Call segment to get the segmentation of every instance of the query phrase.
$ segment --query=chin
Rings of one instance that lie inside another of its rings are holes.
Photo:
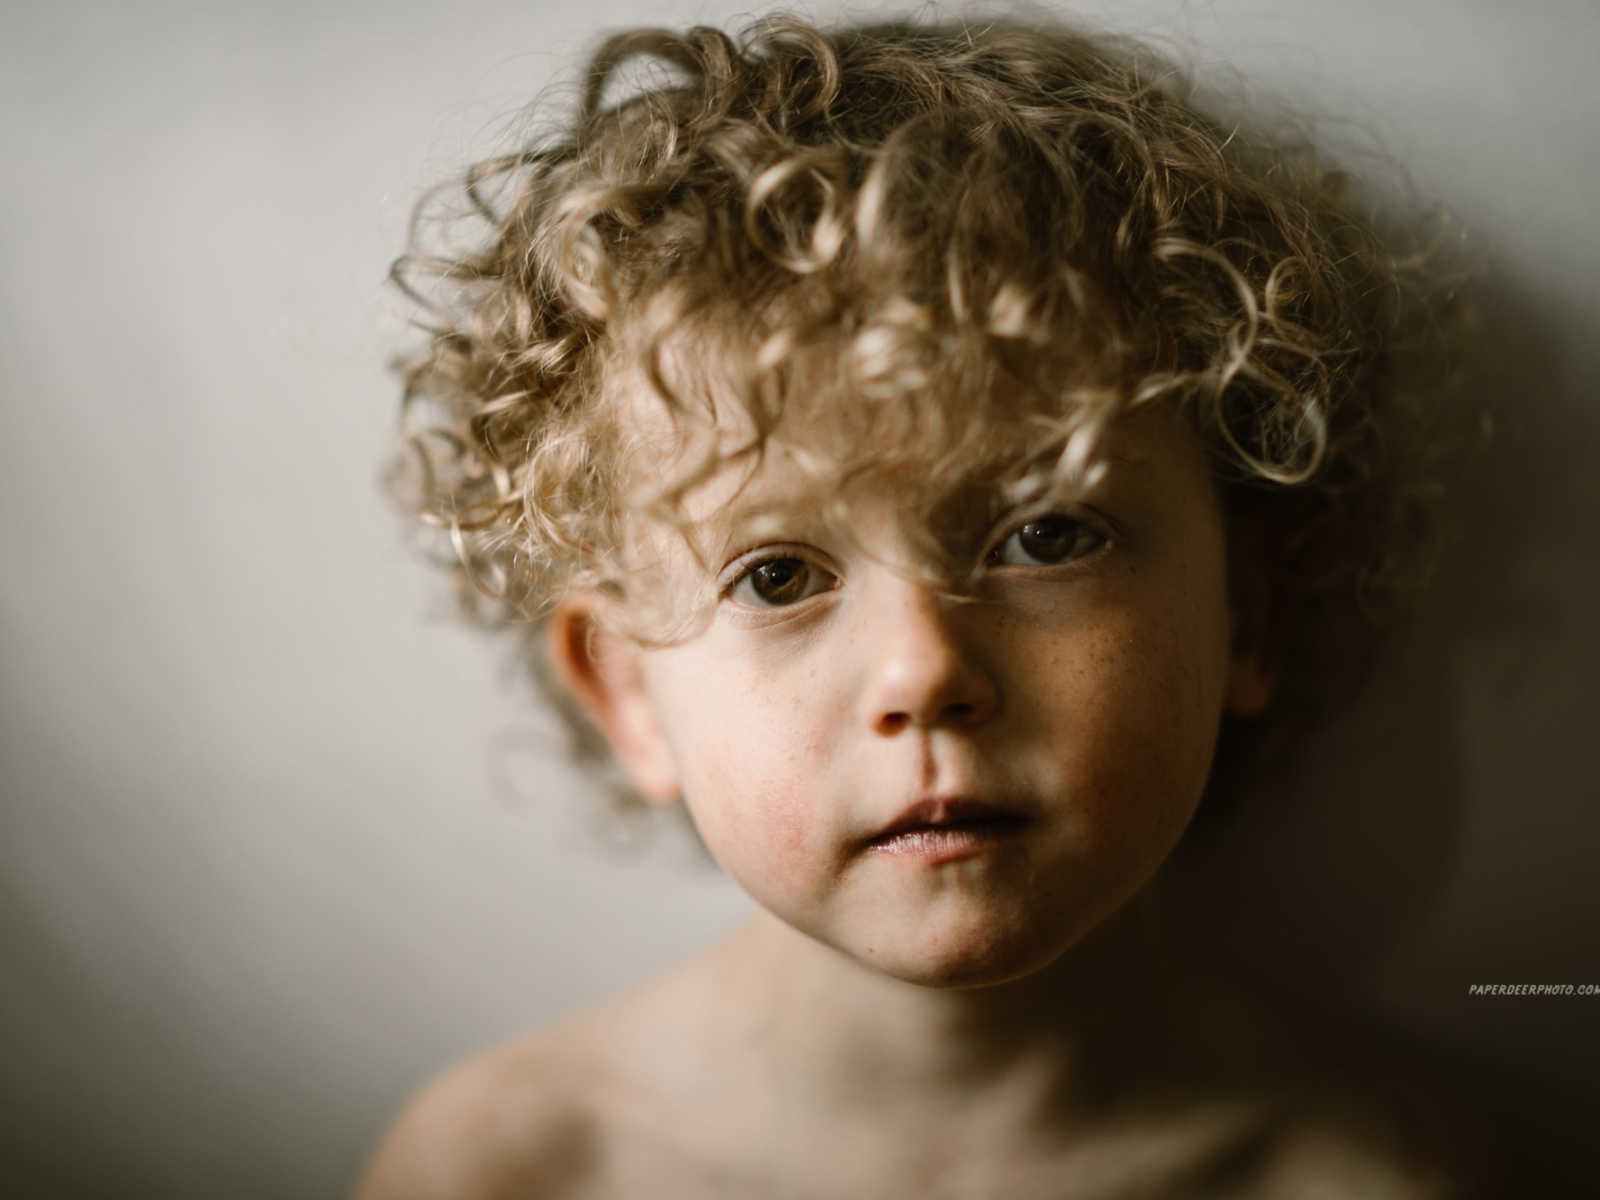
[[[1011,983],[1044,970],[1070,950],[1075,938],[1041,940],[1036,933],[1027,937],[1003,936],[991,932],[986,936],[937,935],[918,943],[913,938],[886,949],[876,948],[852,955],[864,965],[905,982],[929,988],[954,990],[990,987]]]

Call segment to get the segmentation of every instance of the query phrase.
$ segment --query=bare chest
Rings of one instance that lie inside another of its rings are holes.
[[[967,1128],[942,1124],[919,1129],[859,1120],[803,1127],[795,1124],[759,1127],[737,1114],[719,1123],[685,1119],[619,1123],[599,1140],[586,1178],[573,1181],[573,1196],[649,1195],[666,1198],[762,1197],[783,1200],[823,1196],[862,1200],[914,1196],[937,1200],[1032,1200],[1122,1200],[1249,1194],[1257,1162],[1271,1156],[1272,1129],[1259,1113],[1234,1106],[1179,1117],[1107,1120],[1068,1136],[1048,1131],[999,1138],[986,1134],[980,1119]]]

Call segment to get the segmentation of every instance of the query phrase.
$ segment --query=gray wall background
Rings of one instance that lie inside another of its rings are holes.
[[[0,15],[0,167],[6,182],[0,233],[0,461],[4,586],[0,588],[0,1027],[5,1171],[35,1195],[330,1196],[342,1193],[387,1117],[416,1084],[453,1058],[588,1003],[674,958],[735,920],[745,903],[671,836],[640,853],[607,848],[598,795],[549,749],[551,728],[507,670],[508,647],[453,625],[445,593],[414,560],[375,486],[396,403],[381,363],[402,340],[406,308],[382,282],[419,190],[497,145],[497,132],[605,26],[734,18],[748,9],[717,3],[292,0],[266,5],[146,3],[7,5]],[[1293,798],[1266,809],[1231,845],[1214,918],[1252,961],[1326,1002],[1357,1004],[1425,1051],[1556,1173],[1577,1171],[1579,1137],[1600,1096],[1600,998],[1470,999],[1469,982],[1600,983],[1594,716],[1597,492],[1599,110],[1591,72],[1600,8],[1585,0],[1506,5],[1493,0],[1098,0],[1075,11],[1175,39],[1204,74],[1230,63],[1266,90],[1347,119],[1333,135],[1382,143],[1461,216],[1485,259],[1479,395],[1497,408],[1500,437],[1464,502],[1463,532],[1424,625],[1363,707],[1324,735]]]

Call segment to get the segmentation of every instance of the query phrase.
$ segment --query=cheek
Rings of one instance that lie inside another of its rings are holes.
[[[721,746],[702,758],[701,769],[687,782],[686,795],[692,809],[736,845],[761,846],[771,853],[801,850],[805,840],[803,790],[793,772],[773,769],[779,765],[766,756],[748,753],[749,746]]]
[[[1184,610],[1128,609],[1075,640],[1068,651],[1034,654],[1031,689],[1046,700],[1047,711],[1040,715],[1042,743],[1055,758],[1083,840],[1111,852],[1166,841],[1187,822],[1203,790],[1221,714],[1225,641],[1219,653],[1210,621],[1194,622]]]
[[[778,866],[804,860],[813,850],[809,840],[817,831],[809,818],[815,799],[805,748],[809,743],[802,723],[790,712],[776,714],[745,702],[709,708],[698,706],[694,719],[676,725],[671,734],[686,802],[709,851],[730,873],[750,887],[752,874],[776,874]]]

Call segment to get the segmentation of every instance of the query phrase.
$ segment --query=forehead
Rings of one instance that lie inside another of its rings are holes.
[[[779,371],[749,371],[749,346],[682,336],[653,351],[653,358],[637,357],[611,373],[607,386],[626,459],[622,473],[632,508],[660,508],[659,500],[693,497],[692,515],[700,518],[747,495],[758,481],[765,499],[779,499],[778,492],[823,489],[843,492],[884,483],[932,505],[964,490],[1022,481],[1042,467],[1058,467],[1056,485],[1079,483],[1088,455],[1121,404],[1116,390],[1073,380],[1049,393],[994,372],[951,369],[947,378],[924,373],[890,386],[865,386],[835,346],[792,347]]]
[[[853,522],[866,506],[887,507],[940,535],[953,535],[1021,506],[1053,500],[1085,501],[1114,482],[1125,489],[1133,476],[1149,487],[1168,474],[1211,482],[1197,439],[1167,406],[1150,406],[1119,414],[1112,409],[1051,411],[1040,406],[1008,407],[989,398],[936,393],[884,402],[856,396],[837,386],[821,383],[792,406],[757,412],[739,398],[712,390],[675,404],[642,385],[619,400],[634,435],[631,468],[634,508],[693,535],[694,545],[709,553],[734,532],[757,533],[762,524]]]

